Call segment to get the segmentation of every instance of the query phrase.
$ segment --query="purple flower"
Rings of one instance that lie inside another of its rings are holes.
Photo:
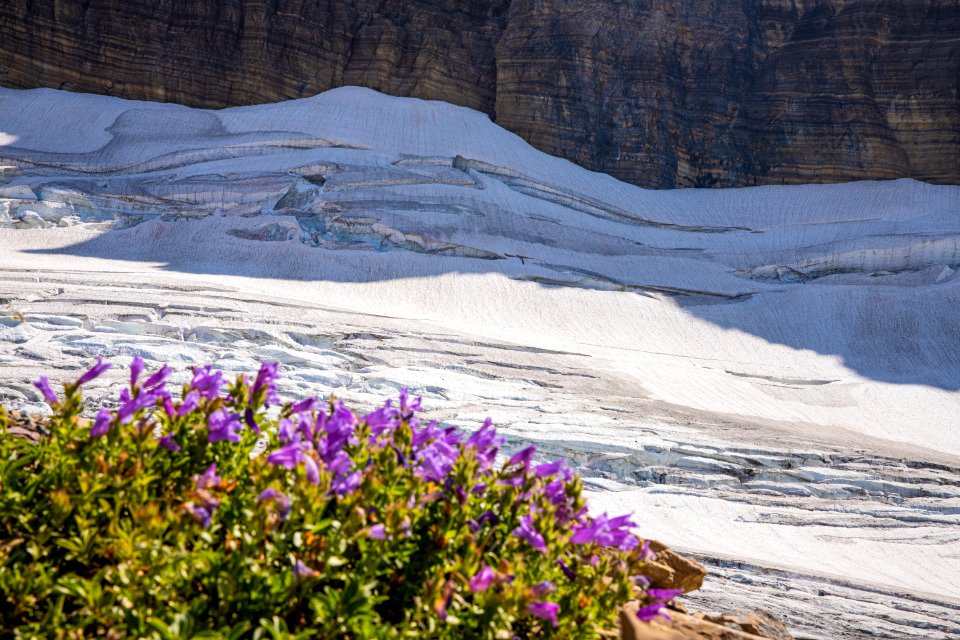
[[[557,561],[562,571],[567,578],[572,581],[576,580],[577,576],[575,572],[561,559]]]
[[[294,404],[291,406],[290,410],[292,414],[304,413],[305,412],[310,412],[320,407],[321,403],[314,397],[310,397]]]
[[[559,605],[548,602],[535,602],[528,604],[527,608],[530,613],[536,617],[546,620],[552,623],[554,627],[558,626],[557,616],[559,612]]]
[[[213,508],[206,506],[198,506],[192,503],[185,504],[186,509],[197,522],[201,524],[204,528],[209,527],[212,518]]]
[[[164,436],[159,439],[159,446],[160,446],[172,452],[179,452],[181,449],[179,445],[174,441],[174,434],[169,434]]]
[[[523,538],[536,550],[542,552],[546,552],[547,548],[543,537],[536,530],[533,525],[532,517],[528,515],[521,518],[519,527],[513,530],[513,534]]]
[[[198,477],[195,476],[196,488],[199,489],[208,489],[212,487],[219,486],[221,482],[221,478],[216,475],[217,469],[217,464],[215,463],[210,465],[202,475]]]
[[[169,394],[165,394],[163,398],[163,407],[168,417],[172,418],[176,416],[176,411],[173,402],[172,398]]]
[[[340,477],[333,482],[330,489],[337,495],[341,497],[352,493],[358,489],[362,480],[362,471],[356,471],[345,476]]]
[[[639,545],[638,539],[627,528],[635,525],[628,515],[622,516],[609,520],[605,513],[587,522],[582,524],[575,529],[570,541],[574,544],[584,544],[595,543],[599,545],[618,548],[625,551],[629,551]]]
[[[494,512],[487,510],[479,516],[478,520],[468,520],[468,526],[475,532],[480,530],[485,524],[490,523],[494,525],[499,524],[499,517]]]
[[[207,365],[202,368],[195,368],[191,384],[192,389],[196,390],[202,396],[210,400],[216,399],[219,395],[223,382],[223,373],[220,371],[211,371],[211,365]]]
[[[217,466],[214,462],[201,476],[194,476],[195,486],[194,496],[195,500],[186,504],[185,509],[204,527],[209,527],[213,513],[220,503],[210,494],[209,489],[220,486],[221,478],[216,475]]]
[[[269,502],[274,504],[279,510],[281,520],[285,520],[291,511],[291,503],[288,497],[284,494],[273,488],[267,488],[258,496],[258,503]]]
[[[391,429],[394,425],[397,412],[391,405],[391,401],[387,399],[384,406],[364,416],[363,421],[367,423],[373,438],[374,438]]]
[[[567,500],[566,488],[561,480],[554,480],[548,484],[543,488],[543,492],[550,502],[558,506],[564,504]]]
[[[555,475],[564,468],[565,462],[562,460],[558,460],[551,463],[540,464],[535,467],[534,471],[537,478],[549,477]]]
[[[319,484],[319,468],[316,462],[311,455],[304,455],[303,459],[307,480],[311,483],[315,485]]]
[[[292,439],[294,434],[293,423],[289,418],[282,418],[279,423],[277,432],[278,440],[282,443],[288,442]]]
[[[138,355],[133,358],[130,367],[130,384],[131,388],[136,387],[137,382],[145,366],[144,360]]]
[[[243,426],[240,422],[238,416],[223,409],[220,409],[210,415],[208,422],[208,443],[223,441],[239,442],[241,437],[238,431],[242,430]]]
[[[48,404],[53,405],[58,404],[58,398],[51,387],[47,377],[41,375],[37,380],[33,382],[34,386],[41,392]]]
[[[411,416],[413,412],[420,411],[422,398],[421,397],[417,397],[410,403],[407,388],[402,388],[399,393],[400,407],[400,411],[404,418]]]
[[[684,593],[684,589],[647,589],[647,596],[656,602],[667,602]]]
[[[531,445],[514,454],[508,461],[507,465],[510,466],[520,464],[524,467],[525,470],[528,469],[530,462],[536,451],[536,445]]]
[[[183,399],[181,404],[177,409],[176,414],[179,418],[191,412],[198,406],[200,395],[197,391],[190,391]]]
[[[556,590],[556,586],[554,582],[547,580],[539,583],[531,587],[531,591],[535,597],[540,598],[555,592]]]
[[[112,366],[110,363],[104,363],[102,358],[98,357],[96,366],[95,365],[86,372],[76,381],[76,385],[79,386],[88,383],[101,375]]]
[[[305,565],[299,558],[294,565],[293,572],[295,580],[299,581],[317,576],[319,573],[315,570]]]
[[[106,434],[109,430],[111,422],[111,412],[107,409],[103,408],[99,410],[90,431],[90,439],[96,438]]]
[[[496,577],[496,573],[488,566],[484,566],[481,570],[470,579],[469,584],[469,588],[472,593],[480,593],[487,590]]]
[[[260,430],[255,420],[253,411],[249,407],[244,410],[244,421],[247,426],[256,433],[260,434]]]
[[[295,469],[300,462],[303,456],[303,448],[300,442],[300,436],[298,434],[293,437],[289,443],[277,450],[270,453],[267,458],[268,463],[283,467],[289,469]]]
[[[480,429],[472,434],[466,441],[465,446],[474,448],[482,470],[489,469],[494,462],[499,448],[503,443],[504,439],[496,436],[496,430],[492,428],[492,422],[490,418],[487,418]]]
[[[656,553],[650,549],[650,544],[649,540],[645,540],[643,543],[640,556],[640,559],[645,562],[647,561],[656,560]]]
[[[159,370],[145,381],[144,385],[146,388],[153,389],[164,383],[172,373],[172,368],[165,364]]]
[[[125,388],[121,394],[121,402],[123,403],[117,412],[120,424],[127,424],[132,420],[134,415],[141,410],[155,405],[158,399],[164,398],[165,394],[159,394],[155,392],[141,389],[134,398],[130,399],[129,393]]]
[[[642,607],[637,612],[637,617],[642,621],[648,622],[658,617],[661,617],[669,621],[670,618],[666,611],[665,605],[660,602],[655,602],[655,603]]]
[[[322,424],[318,420],[318,430],[322,428],[326,433],[326,448],[322,458],[327,462],[340,451],[345,444],[357,442],[354,436],[354,430],[357,420],[353,413],[341,402],[337,402],[333,413],[329,418],[324,420]]]
[[[263,490],[259,496],[257,502],[260,503],[266,501],[272,501],[276,496],[280,494],[278,490],[274,488],[268,488]]]
[[[522,474],[518,474],[508,478],[504,479],[499,482],[498,485],[503,486],[511,486],[518,487],[522,486],[525,482],[525,478]]]
[[[253,386],[250,392],[250,402],[254,402],[254,397],[258,395],[261,391],[265,392],[265,396],[262,401],[266,404],[275,404],[279,403],[279,398],[276,392],[275,381],[280,377],[278,372],[279,366],[278,362],[263,363],[259,370]]]
[[[368,537],[373,539],[380,540],[386,540],[386,532],[384,527],[381,523],[370,527],[368,534]]]

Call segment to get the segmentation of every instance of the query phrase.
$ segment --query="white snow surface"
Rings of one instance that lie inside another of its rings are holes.
[[[567,456],[585,474],[595,508],[636,513],[640,531],[704,558],[715,574],[693,601],[698,607],[765,606],[784,617],[802,637],[955,637],[960,634],[960,211],[960,188],[901,181],[718,190],[648,191],[537,151],[478,112],[437,102],[389,97],[366,89],[342,88],[303,100],[214,111],[46,90],[0,90],[0,401],[42,411],[30,382],[41,370],[69,380],[97,354],[125,365],[134,354],[180,367],[209,362],[238,373],[269,359],[281,362],[288,396],[332,392],[369,408],[404,385],[422,396],[431,416],[471,430],[490,414],[514,448],[537,442],[544,454]],[[124,375],[117,370],[92,389],[94,401],[113,395]]]

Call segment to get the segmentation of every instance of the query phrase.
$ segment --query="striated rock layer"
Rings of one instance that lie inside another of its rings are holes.
[[[6,0],[0,4],[0,84],[17,88],[51,87],[208,107],[268,102],[311,95],[339,86],[360,85],[397,95],[443,100],[483,111],[542,150],[646,187],[721,186],[908,177],[939,183],[960,183],[960,4],[954,0],[502,0],[272,0],[86,0]]]

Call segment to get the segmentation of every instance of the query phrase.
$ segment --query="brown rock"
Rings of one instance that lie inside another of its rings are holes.
[[[769,616],[761,613],[732,616],[720,616],[726,621],[723,625],[700,615],[691,615],[675,612],[670,613],[671,621],[657,620],[650,622],[642,622],[635,617],[636,605],[624,607],[621,611],[620,616],[621,639],[626,640],[757,640],[761,638],[768,640],[792,640],[792,637],[783,625]],[[740,622],[732,622],[733,618]]]
[[[391,94],[443,100],[482,110],[541,149],[637,184],[654,187],[736,185],[905,177],[945,183],[960,183],[960,5],[954,0],[634,0],[292,0],[6,0],[0,4],[0,84],[16,88],[50,87],[209,107],[266,102],[312,95],[340,85],[363,85]]]
[[[652,581],[651,587],[666,589],[682,589],[688,593],[700,588],[707,573],[705,567],[695,560],[687,558],[673,551],[658,541],[650,540],[650,548],[656,555],[655,559],[647,563],[645,570],[647,575]]]
[[[739,629],[747,633],[773,640],[792,640],[792,636],[784,624],[779,620],[762,611],[747,613],[725,614],[717,616],[703,616],[705,620],[718,624]]]

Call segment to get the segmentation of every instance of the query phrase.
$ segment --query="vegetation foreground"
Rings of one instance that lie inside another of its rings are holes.
[[[276,394],[277,364],[264,364],[252,380],[244,375],[231,382],[209,366],[198,368],[177,395],[168,390],[169,366],[147,376],[138,356],[116,408],[101,408],[93,421],[81,419],[81,387],[111,366],[100,361],[58,396],[44,376],[35,382],[53,409],[48,435],[35,441],[7,434],[8,422],[0,408],[0,638],[249,638],[592,638],[612,630],[621,604],[638,599],[640,620],[666,616],[665,606],[680,590],[651,588],[644,570],[654,553],[629,530],[636,525],[626,516],[589,515],[577,476],[561,461],[535,464],[532,445],[497,463],[502,440],[488,421],[472,435],[416,418],[421,402],[402,391],[398,400],[360,417],[335,398],[282,403]]]

